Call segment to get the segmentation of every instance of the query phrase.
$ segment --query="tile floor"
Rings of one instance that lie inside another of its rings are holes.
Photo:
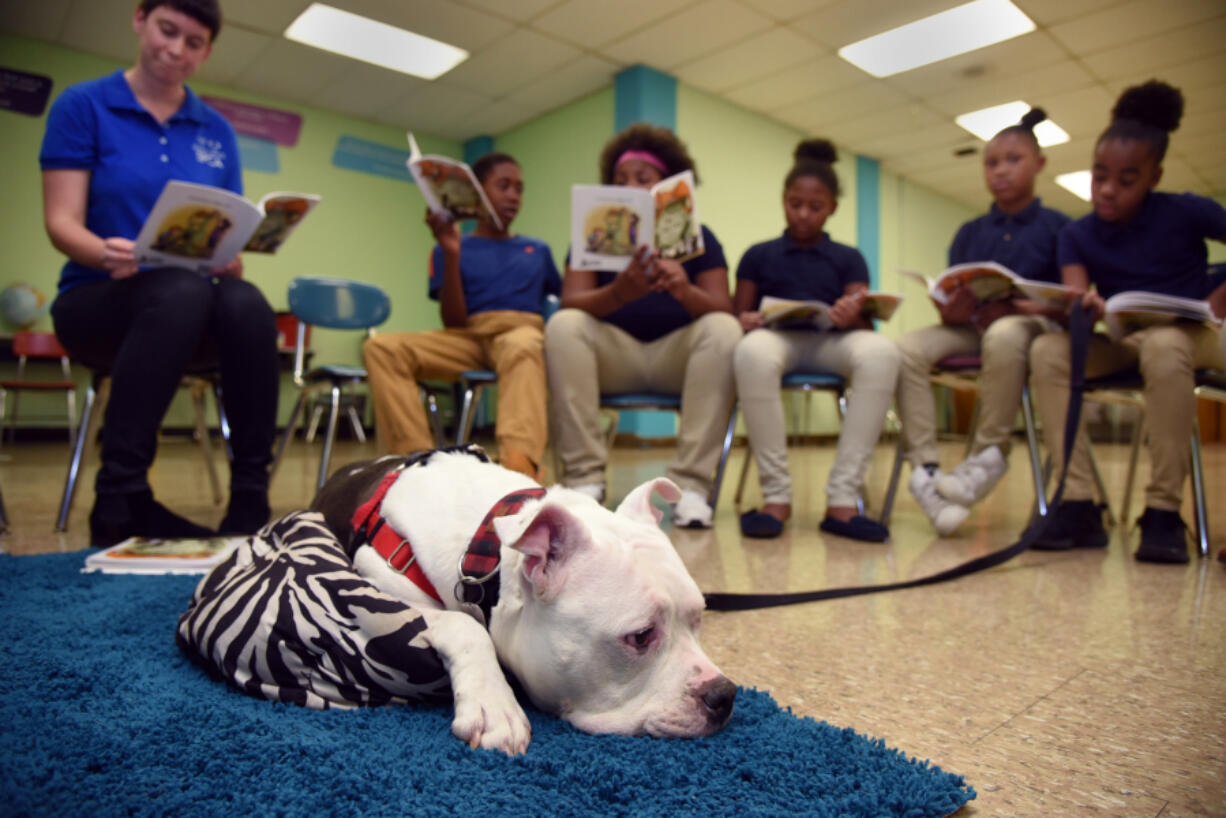
[[[1137,564],[1131,556],[1135,534],[1117,526],[1106,552],[1029,553],[985,573],[926,588],[753,612],[707,614],[702,640],[714,660],[739,684],[766,690],[794,712],[852,728],[966,777],[979,793],[962,816],[1226,816],[1226,567],[1212,558],[1174,567]],[[772,541],[742,540],[731,499],[745,454],[734,451],[713,531],[672,531],[672,538],[703,590],[780,591],[883,582],[931,573],[1011,543],[1027,519],[1033,494],[1023,453],[1017,446],[1005,481],[953,538],[937,539],[904,487],[895,508],[891,545],[864,545],[817,532],[833,446],[810,444],[791,450],[796,496],[795,515],[783,537]],[[93,470],[87,469],[67,534],[52,532],[68,456],[66,445],[10,444],[0,451],[0,483],[11,522],[0,549],[19,554],[85,549]],[[198,450],[183,438],[167,438],[151,478],[157,495],[169,506],[206,524],[219,522]],[[295,443],[273,485],[272,502],[277,513],[303,506],[313,493],[319,447]],[[671,449],[616,449],[610,468],[610,495],[618,500],[639,482],[662,473]],[[1205,447],[1214,556],[1226,543],[1226,445]],[[1097,449],[1115,508],[1119,508],[1128,454],[1123,446],[1100,445]],[[869,477],[875,502],[880,503],[894,449],[880,446]],[[375,446],[341,441],[334,458],[336,465],[375,455]],[[752,471],[745,503],[760,501]],[[949,443],[945,465],[956,463],[961,445]],[[1143,501],[1138,486],[1130,516],[1137,516]]]

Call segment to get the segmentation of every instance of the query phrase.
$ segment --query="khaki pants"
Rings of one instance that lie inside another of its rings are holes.
[[[569,487],[603,482],[608,453],[599,420],[600,393],[651,391],[681,394],[681,415],[676,456],[668,468],[667,475],[683,488],[705,495],[710,491],[733,401],[732,351],[742,334],[738,321],[728,313],[707,313],[688,325],[654,341],[643,343],[620,329],[579,309],[562,309],[550,318],[545,333],[546,358],[555,424],[555,444],[562,466],[562,482]]]
[[[364,342],[363,350],[374,402],[376,422],[388,451],[398,455],[435,446],[418,388],[419,379],[455,379],[465,370],[491,368],[498,374],[496,437],[502,458],[512,451],[521,453],[539,466],[547,440],[546,383],[543,356],[543,320],[540,315],[518,311],[489,311],[470,316],[467,328],[377,335]]]
[[[761,478],[764,502],[791,504],[791,483],[786,450],[786,427],[780,384],[783,375],[794,370],[836,372],[849,380],[847,413],[840,435],[834,463],[827,481],[827,501],[830,506],[854,506],[859,498],[864,478],[887,413],[894,396],[900,364],[899,350],[892,340],[873,331],[815,332],[756,329],[745,336],[737,346],[734,361],[738,398]]]
[[[1009,315],[994,321],[982,336],[973,327],[936,325],[905,333],[897,342],[902,354],[902,366],[899,378],[898,401],[905,452],[913,466],[939,462],[934,401],[929,374],[938,361],[951,355],[981,354],[982,360],[978,397],[979,409],[978,424],[971,451],[973,455],[995,444],[1007,456],[1027,374],[1028,353],[1032,342],[1039,335],[1059,328],[1054,322],[1039,316]]]
[[[1157,509],[1178,511],[1182,503],[1183,486],[1189,467],[1191,436],[1195,413],[1194,369],[1224,366],[1218,333],[1199,324],[1150,327],[1126,336],[1116,344],[1103,335],[1093,335],[1087,355],[1086,378],[1095,378],[1138,367],[1144,380],[1144,396],[1152,476],[1146,490],[1146,505]],[[1070,346],[1068,333],[1052,333],[1036,340],[1031,349],[1032,382],[1054,475],[1061,473],[1064,429],[1069,393]],[[1064,494],[1065,500],[1092,500],[1095,492],[1085,435],[1080,434],[1069,465]]]

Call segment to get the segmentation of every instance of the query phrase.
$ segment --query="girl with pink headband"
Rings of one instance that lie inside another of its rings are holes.
[[[556,426],[555,444],[562,467],[560,482],[604,501],[608,451],[599,416],[600,394],[612,392],[651,392],[683,395],[677,453],[666,473],[683,491],[674,511],[674,524],[689,527],[711,527],[713,514],[711,493],[722,441],[735,395],[730,357],[742,330],[733,315],[723,249],[706,225],[701,226],[705,253],[686,262],[664,259],[644,246],[623,271],[614,272],[568,269],[562,287],[562,308],[546,325],[546,361]],[[648,188],[667,177],[695,167],[686,147],[671,130],[640,123],[627,128],[606,144],[598,162],[603,184]]]

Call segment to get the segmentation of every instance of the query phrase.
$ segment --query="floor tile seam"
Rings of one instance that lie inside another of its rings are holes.
[[[971,746],[975,746],[1032,709],[1074,681],[1086,672],[1088,668],[1080,667],[1075,673],[1060,682],[1051,689],[1036,698],[1020,710],[1010,716],[987,732],[970,742]]]

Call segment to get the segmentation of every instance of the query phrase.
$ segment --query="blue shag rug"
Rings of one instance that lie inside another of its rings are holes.
[[[450,735],[450,708],[391,707],[358,711],[315,711],[249,698],[210,678],[176,649],[173,632],[199,577],[80,574],[86,552],[0,558],[0,814],[7,816],[399,816],[510,815],[591,816],[947,816],[976,796],[964,779],[887,747],[882,742],[781,710],[767,693],[742,688],[730,726],[716,736],[695,741],[586,735],[551,717],[530,709],[533,737],[527,754],[516,758],[471,749]]]

